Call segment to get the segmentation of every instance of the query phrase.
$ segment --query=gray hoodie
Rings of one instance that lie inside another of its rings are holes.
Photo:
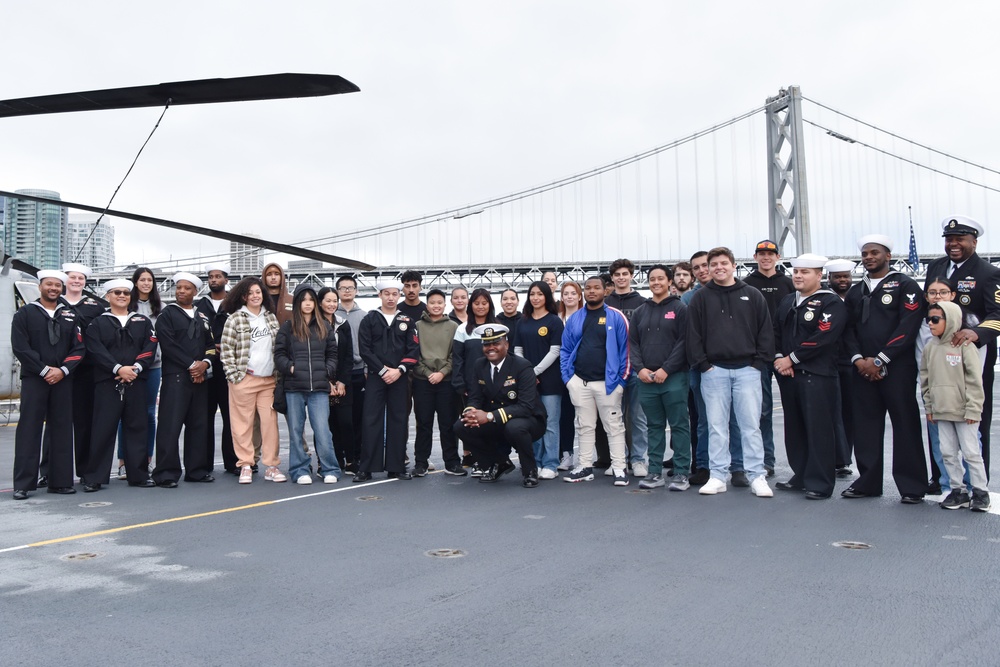
[[[977,348],[973,345],[952,346],[950,340],[962,326],[962,310],[957,304],[950,302],[940,302],[937,306],[941,306],[946,318],[946,326],[941,338],[932,336],[924,349],[920,367],[920,380],[921,392],[926,412],[936,420],[963,422],[967,420],[980,421],[985,397],[982,379],[981,364]],[[929,315],[934,315],[936,311],[930,311]]]
[[[349,323],[352,335],[353,343],[353,372],[365,371],[365,365],[360,355],[359,337],[360,325],[367,312],[355,303],[353,308],[348,311],[339,303],[336,313]]]

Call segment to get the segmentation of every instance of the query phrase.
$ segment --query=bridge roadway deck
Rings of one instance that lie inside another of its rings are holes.
[[[178,490],[130,488],[118,480],[99,493],[61,496],[39,493],[20,503],[9,499],[14,427],[0,429],[0,664],[79,664],[95,660],[123,664],[243,665],[250,663],[383,665],[400,664],[628,665],[777,664],[996,665],[1000,521],[996,515],[941,511],[935,503],[902,506],[887,473],[885,498],[812,502],[785,492],[765,501],[737,488],[715,498],[683,493],[614,488],[608,478],[572,485],[550,480],[534,490],[521,489],[516,473],[491,486],[437,473],[417,480],[309,486],[256,482],[245,487],[226,474],[213,484],[181,484]],[[462,549],[461,559],[430,558],[424,552],[441,548]],[[869,551],[831,547],[838,539],[871,543]],[[788,476],[779,434],[777,480]],[[2,550],[48,540],[53,543],[11,551]],[[775,431],[782,433],[780,408]]]
[[[510,287],[521,293],[526,293],[532,281],[540,280],[545,271],[555,271],[559,282],[574,280],[582,283],[587,277],[606,272],[611,260],[572,263],[542,264],[512,264],[488,266],[466,265],[398,267],[394,266],[380,267],[370,271],[347,271],[333,267],[317,269],[291,269],[286,272],[290,288],[302,282],[333,287],[338,276],[348,273],[357,279],[360,297],[374,296],[376,282],[383,277],[398,278],[405,270],[412,268],[420,271],[424,278],[422,285],[424,291],[437,287],[449,293],[452,288],[461,286],[470,289],[482,287],[494,292]],[[672,267],[683,259],[650,259],[646,260],[633,260],[638,270],[633,285],[638,289],[648,288],[644,268],[662,262]],[[893,268],[922,280],[927,264],[940,255],[923,255],[916,271],[904,261],[897,261]],[[173,285],[169,278],[173,270],[158,271],[160,292],[164,298],[173,299]],[[752,258],[737,259],[737,276],[743,277],[755,269],[757,265]],[[91,277],[87,286],[95,290],[108,279],[120,277],[121,273],[103,273]],[[995,265],[1000,265],[1000,254],[982,256]],[[242,276],[234,273],[229,278],[233,285]],[[852,261],[859,262],[861,257],[851,257]],[[856,271],[859,278],[863,270],[859,267]],[[790,273],[785,260],[786,270]]]

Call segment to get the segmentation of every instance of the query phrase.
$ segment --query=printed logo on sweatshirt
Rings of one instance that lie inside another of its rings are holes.
[[[957,366],[961,363],[962,357],[961,355],[951,354],[946,354],[945,356],[948,363],[953,367]]]
[[[665,319],[671,320],[676,319],[676,315],[674,311],[669,311],[671,312],[667,312],[664,316]]]
[[[741,298],[740,299],[745,301],[749,301],[750,299],[748,296],[744,295],[739,297]]]

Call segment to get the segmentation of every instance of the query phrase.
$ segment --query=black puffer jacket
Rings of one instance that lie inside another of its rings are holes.
[[[327,334],[325,339],[320,337],[317,323],[314,318],[309,325],[310,337],[304,341],[297,338],[292,332],[292,321],[288,321],[281,325],[275,341],[274,350],[275,365],[283,377],[285,392],[317,392],[330,393],[330,382],[336,381],[338,355],[336,334],[332,327],[327,326]]]

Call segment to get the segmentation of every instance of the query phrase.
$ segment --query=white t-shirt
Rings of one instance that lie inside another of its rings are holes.
[[[266,310],[261,309],[260,314],[255,316],[244,306],[241,310],[247,314],[251,332],[251,343],[247,368],[255,375],[264,376],[272,375],[274,371],[273,354],[273,335],[267,323]]]

